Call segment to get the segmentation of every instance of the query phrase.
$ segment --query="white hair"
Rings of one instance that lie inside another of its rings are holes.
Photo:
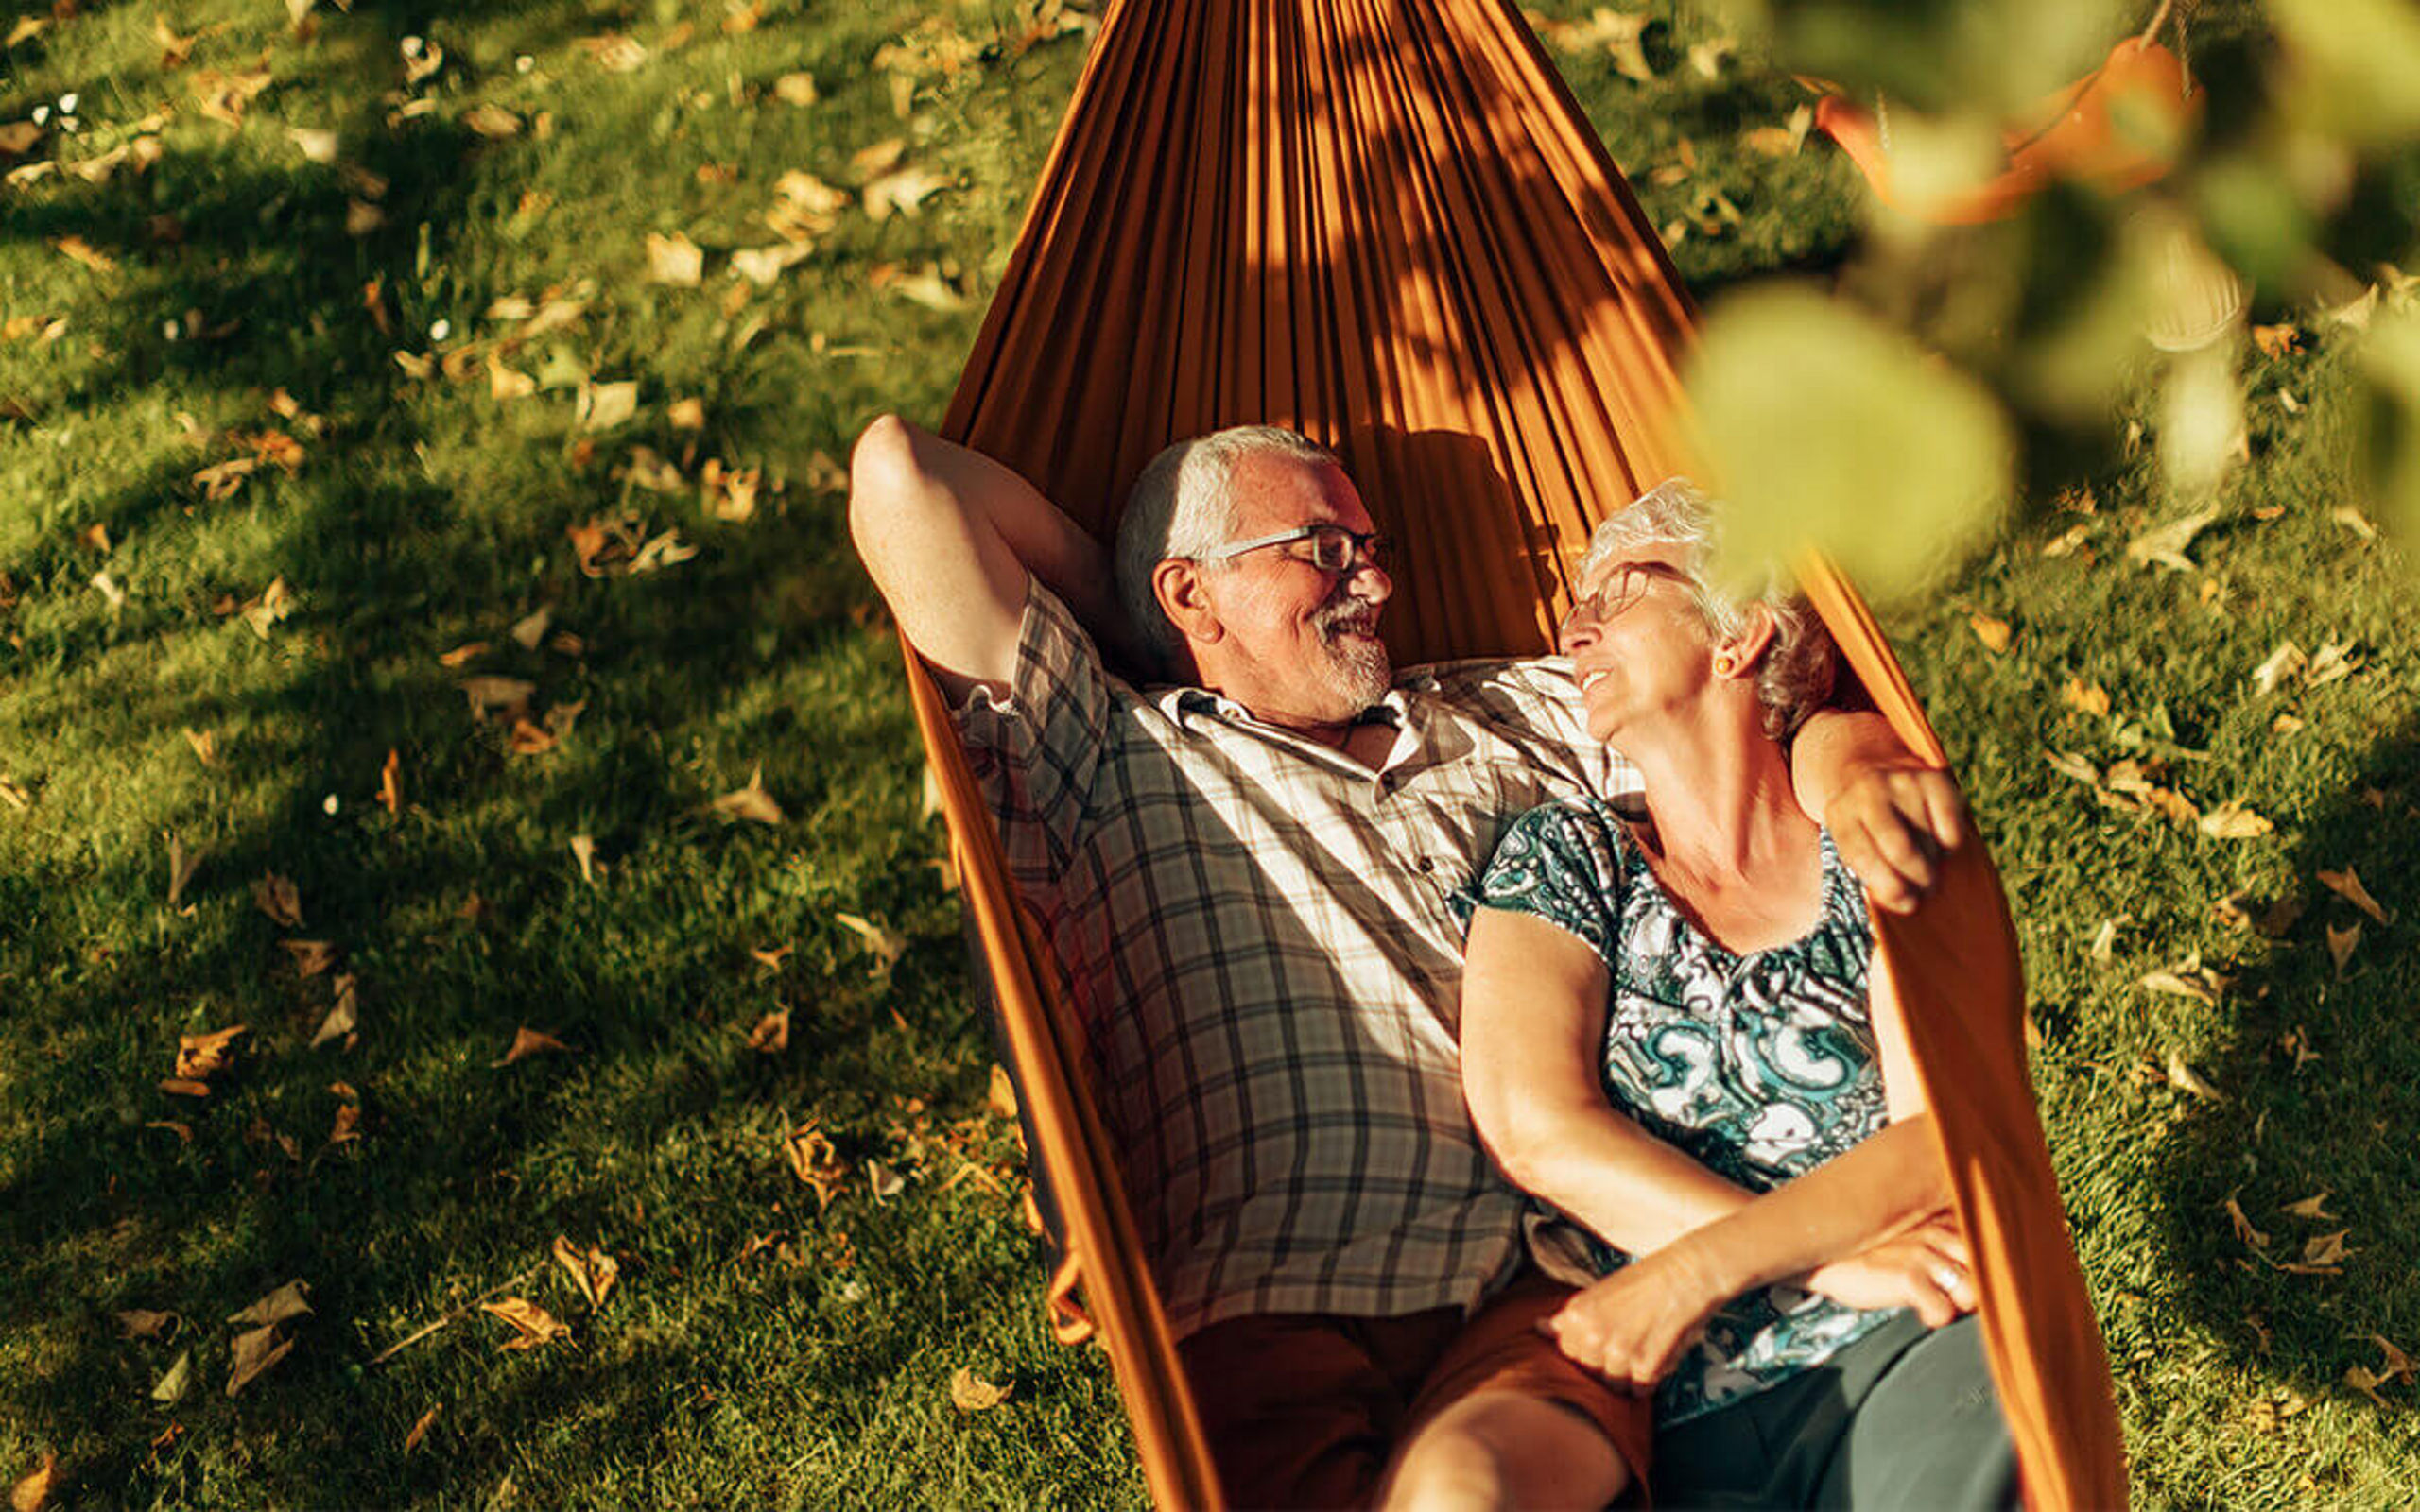
[[[1309,464],[1338,465],[1334,454],[1292,431],[1274,426],[1252,425],[1229,428],[1167,446],[1147,465],[1132,487],[1117,532],[1114,558],[1115,588],[1129,617],[1152,654],[1171,662],[1185,649],[1183,636],[1159,605],[1151,580],[1157,565],[1167,559],[1204,559],[1238,538],[1240,512],[1231,488],[1235,467],[1247,455],[1266,454]]]
[[[1762,604],[1774,619],[1774,636],[1761,656],[1756,686],[1768,736],[1785,740],[1829,698],[1835,676],[1835,646],[1810,602],[1791,589],[1777,566],[1765,567],[1761,591],[1743,600],[1717,588],[1706,574],[1717,548],[1719,506],[1688,479],[1676,477],[1666,480],[1599,524],[1579,569],[1582,580],[1616,552],[1649,544],[1672,544],[1686,548],[1682,565],[1694,599],[1717,641],[1734,640],[1747,629],[1747,610]]]

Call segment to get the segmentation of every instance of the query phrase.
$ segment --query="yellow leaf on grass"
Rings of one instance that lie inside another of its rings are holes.
[[[575,1245],[565,1235],[557,1235],[550,1249],[555,1263],[566,1271],[592,1309],[602,1308],[618,1280],[618,1263],[610,1255],[593,1246],[583,1248]]]
[[[2323,869],[2316,874],[2320,883],[2344,899],[2374,920],[2382,925],[2392,923],[2391,918],[2364,887],[2355,868],[2348,866],[2342,872]]]
[[[55,250],[95,272],[104,274],[114,272],[118,265],[112,258],[95,248],[81,236],[70,234],[49,239]]]
[[[193,1375],[193,1351],[188,1349],[182,1351],[169,1368],[155,1384],[150,1393],[150,1400],[157,1403],[172,1405],[182,1400],[190,1392]]]
[[[182,1322],[178,1314],[142,1309],[119,1310],[114,1315],[121,1330],[121,1336],[127,1340],[166,1338],[171,1326]]]
[[[2014,631],[2008,622],[1978,611],[1970,611],[1968,621],[1970,627],[1979,642],[1994,655],[2005,654],[2011,644]]]
[[[399,813],[401,801],[399,784],[400,759],[398,749],[390,748],[382,765],[380,785],[376,800],[391,815]]]
[[[584,834],[572,836],[569,844],[583,881],[593,887],[596,885],[596,844],[591,836]]]
[[[729,822],[747,820],[770,826],[786,823],[786,816],[779,804],[762,785],[761,765],[752,770],[750,784],[713,799],[710,807]]]
[[[224,1393],[232,1399],[261,1375],[285,1358],[295,1348],[293,1340],[278,1341],[274,1326],[262,1326],[237,1335],[233,1342],[233,1366]]]
[[[2189,998],[2208,1005],[2216,1005],[2227,980],[2202,965],[2196,954],[2174,967],[2156,970],[2139,978],[2139,985],[2152,991]]]
[[[935,193],[954,186],[953,177],[925,166],[907,167],[868,180],[861,191],[864,209],[869,218],[880,224],[895,213],[913,218],[924,200]]]
[[[1007,1121],[1014,1121],[1018,1116],[1018,1105],[1013,1080],[1005,1068],[995,1063],[991,1067],[986,1105],[994,1115]]]
[[[2308,1265],[2339,1265],[2347,1254],[2344,1241],[2349,1233],[2348,1228],[2314,1237],[2307,1242],[2301,1257],[2302,1263]]]
[[[959,1412],[971,1414],[991,1410],[1007,1400],[1011,1394],[1011,1388],[995,1384],[977,1374],[970,1368],[962,1366],[954,1372],[950,1383],[950,1394],[953,1404]]]
[[[181,1079],[205,1080],[226,1067],[231,1057],[231,1041],[246,1033],[246,1025],[238,1024],[217,1030],[181,1036],[173,1075]]]
[[[2392,1407],[2375,1389],[2392,1379],[2388,1375],[2370,1371],[2360,1366],[2347,1366],[2342,1379],[2343,1383],[2366,1397],[2382,1409]]]
[[[2111,711],[2111,701],[2106,690],[2097,683],[2088,684],[2076,678],[2069,678],[2063,688],[2062,700],[2069,707],[2096,717],[2105,717]]]
[[[876,957],[878,969],[887,970],[905,954],[907,939],[898,933],[857,915],[846,912],[837,912],[832,916],[834,920],[858,936],[870,953]]]
[[[403,1452],[406,1454],[413,1452],[422,1445],[440,1410],[436,1407],[431,1407],[417,1418],[403,1441]]]
[[[516,718],[525,715],[536,690],[535,684],[525,679],[496,676],[475,676],[462,679],[458,686],[468,699],[475,717],[493,714],[507,718]]]
[[[2221,839],[2238,839],[2254,838],[2270,833],[2273,828],[2272,821],[2246,806],[2238,799],[2231,799],[2202,815],[2198,826],[2204,834]]]
[[[358,1125],[361,1116],[361,1108],[354,1103],[342,1103],[336,1111],[328,1143],[334,1144],[358,1140]]]
[[[2406,1384],[2412,1384],[2416,1376],[2412,1361],[2399,1349],[2381,1335],[2372,1334],[2372,1339],[2381,1350],[2384,1357],[2382,1368],[2384,1373],[2393,1375]]]
[[[702,280],[703,251],[684,235],[677,232],[670,235],[649,232],[645,243],[650,282],[675,286],[696,286]]]
[[[763,1014],[750,1033],[747,1042],[749,1048],[766,1054],[777,1054],[786,1050],[789,1039],[790,1014],[787,1008]]]
[[[482,102],[464,112],[460,119],[463,125],[480,136],[491,139],[504,139],[518,135],[524,126],[521,118],[511,111],[494,104]]]
[[[168,838],[169,879],[166,906],[173,910],[179,906],[183,894],[206,854],[199,850],[188,852],[177,838],[171,834]]]
[[[514,1040],[505,1057],[494,1064],[499,1066],[510,1065],[534,1055],[554,1052],[569,1052],[570,1047],[551,1035],[524,1026],[517,1028]]]
[[[2325,1211],[2325,1205],[2330,1194],[2325,1191],[2314,1195],[2285,1206],[2282,1211],[2296,1217],[2325,1221],[2333,1219],[2336,1215]]]
[[[581,429],[610,430],[631,420],[636,414],[638,387],[635,381],[627,380],[606,383],[583,383],[579,387],[575,407],[575,421]]]
[[[158,1084],[160,1091],[175,1095],[197,1097],[208,1097],[210,1091],[207,1083],[190,1079],[170,1077],[162,1079]]]
[[[2142,565],[2157,564],[2187,572],[2198,571],[2198,566],[2185,553],[2196,538],[2219,519],[2221,511],[2211,507],[2140,534],[2128,543],[2126,552],[2129,558]]]
[[[440,654],[438,659],[441,666],[451,669],[459,667],[484,654],[490,647],[487,642],[470,642]]]
[[[518,1296],[509,1296],[498,1299],[480,1303],[481,1310],[502,1319],[513,1328],[514,1334],[500,1345],[505,1350],[524,1350],[539,1347],[567,1335],[569,1331],[543,1308]]]
[[[812,106],[818,102],[820,95],[816,80],[810,73],[791,73],[775,79],[774,90],[776,97],[788,104],[799,107]]]
[[[286,929],[299,929],[302,924],[302,894],[288,876],[272,871],[251,885],[251,902],[263,912]]]
[[[43,1512],[56,1483],[57,1471],[57,1457],[55,1453],[45,1453],[41,1464],[15,1482],[11,1491],[11,1512]]]

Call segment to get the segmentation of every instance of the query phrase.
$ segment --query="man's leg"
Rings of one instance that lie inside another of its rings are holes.
[[[1537,1326],[1570,1295],[1568,1288],[1530,1276],[1471,1318],[1441,1358],[1411,1410],[1409,1434],[1388,1475],[1382,1504],[1398,1509],[1603,1508],[1646,1468],[1651,1424],[1649,1400],[1617,1393],[1561,1352]]]
[[[2020,1505],[2014,1450],[1983,1354],[1980,1325],[1971,1314],[1927,1334],[1897,1356],[1857,1404],[1845,1439],[1824,1478],[1818,1506],[1884,1509],[1938,1509],[1942,1512],[1998,1512]]]
[[[1441,1309],[1399,1318],[1359,1319],[1314,1315],[1258,1315],[1213,1325],[1183,1340],[1178,1348],[1228,1503],[1243,1512],[1265,1507],[1353,1508],[1369,1505],[1422,1378],[1461,1325],[1456,1310]]]

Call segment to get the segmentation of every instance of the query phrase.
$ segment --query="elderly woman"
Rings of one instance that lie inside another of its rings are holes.
[[[1530,1245],[1543,1268],[1583,1287],[1547,1326],[1568,1355],[1653,1400],[1653,1495],[1658,1505],[1996,1507],[2015,1504],[2014,1456],[1980,1350],[1968,1263],[1899,1024],[1868,1007],[1870,928],[1855,880],[1791,795],[1784,742],[1829,691],[1833,648],[1804,601],[1774,592],[1738,602],[1708,582],[1711,516],[1703,495],[1676,479],[1603,524],[1583,564],[1579,602],[1561,628],[1592,734],[1619,747],[1643,774],[1644,799],[1571,800],[1531,810],[1513,824],[1478,885],[1462,1003],[1463,1083],[1475,1124],[1507,1174],[1537,1197]],[[1582,1452],[1586,1424],[1503,1426],[1477,1410],[1436,1418],[1399,1457],[1389,1489],[1394,1505],[1463,1505],[1490,1462]]]

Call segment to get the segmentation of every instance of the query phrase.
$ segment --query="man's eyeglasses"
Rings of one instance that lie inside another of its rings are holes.
[[[1610,571],[1597,592],[1577,601],[1564,621],[1566,626],[1583,621],[1602,623],[1620,614],[1643,596],[1651,583],[1658,578],[1685,583],[1689,580],[1685,573],[1664,562],[1631,562]]]
[[[1357,533],[1337,524],[1324,524],[1308,525],[1227,544],[1199,558],[1204,561],[1223,561],[1254,550],[1299,541],[1309,541],[1308,551],[1295,555],[1326,573],[1343,575],[1363,561],[1383,571],[1390,567],[1393,558],[1392,539],[1380,533]]]

